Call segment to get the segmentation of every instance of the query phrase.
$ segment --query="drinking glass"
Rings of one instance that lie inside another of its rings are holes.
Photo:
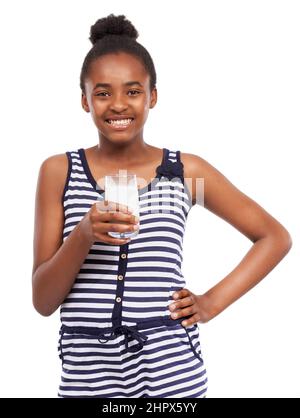
[[[138,191],[136,174],[131,173],[119,174],[111,174],[105,176],[105,185],[104,190],[105,196],[105,200],[125,205],[131,210],[133,215],[139,218],[139,196]],[[139,233],[139,228],[137,231],[117,232],[108,232],[109,235],[115,238],[121,239],[126,238],[132,238]],[[116,220],[110,222],[110,223],[127,224],[129,223]]]

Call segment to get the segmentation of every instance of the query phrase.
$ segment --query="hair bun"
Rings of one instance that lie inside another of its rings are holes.
[[[113,14],[111,14],[106,17],[97,20],[95,24],[91,26],[89,39],[93,45],[99,40],[106,36],[111,35],[127,36],[136,40],[139,35],[137,31],[133,25],[130,21],[126,19],[125,15],[120,15],[116,16]]]

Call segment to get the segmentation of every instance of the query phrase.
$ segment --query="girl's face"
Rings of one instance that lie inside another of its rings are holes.
[[[105,55],[92,62],[88,75],[85,81],[85,94],[82,94],[82,106],[87,112],[91,112],[92,117],[101,137],[114,142],[129,142],[133,139],[142,138],[143,127],[147,119],[149,110],[155,106],[157,99],[157,91],[155,87],[150,93],[150,77],[139,60],[133,56],[123,52]],[[133,121],[126,128],[118,129],[111,125],[107,120],[117,116],[124,116],[124,119],[133,117]]]

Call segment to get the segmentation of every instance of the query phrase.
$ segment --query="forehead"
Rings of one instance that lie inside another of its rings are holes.
[[[110,83],[122,83],[131,80],[138,80],[142,82],[146,82],[146,80],[150,78],[148,73],[142,64],[139,59],[130,54],[122,52],[119,53],[107,54],[93,61],[90,67],[88,77],[92,83],[101,82],[99,81]]]

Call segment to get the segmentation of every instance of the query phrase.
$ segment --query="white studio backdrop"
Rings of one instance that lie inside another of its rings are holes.
[[[98,136],[90,115],[83,111],[80,103],[79,74],[83,60],[91,45],[88,39],[90,26],[98,19],[111,13],[124,14],[136,27],[140,35],[138,39],[152,55],[157,73],[158,103],[149,113],[144,132],[146,142],[158,146],[195,154],[205,158],[246,194],[255,200],[283,224],[293,236],[293,247],[286,257],[260,284],[209,323],[200,326],[200,337],[209,377],[208,397],[299,397],[299,290],[299,205],[298,166],[300,71],[299,49],[300,31],[300,6],[298,1],[281,0],[219,1],[165,1],[158,4],[135,1],[110,1],[108,5],[101,1],[44,1],[2,1],[0,8],[2,98],[1,103],[1,162],[2,196],[1,213],[2,225],[1,268],[2,286],[0,310],[2,339],[0,353],[2,359],[0,397],[56,397],[60,376],[60,361],[57,355],[59,312],[47,318],[36,313],[31,302],[31,281],[35,190],[39,168],[43,160],[52,155],[97,144]],[[182,266],[188,289],[198,294],[203,293],[232,270],[253,244],[231,226],[198,205],[189,214],[184,242],[184,261]]]

